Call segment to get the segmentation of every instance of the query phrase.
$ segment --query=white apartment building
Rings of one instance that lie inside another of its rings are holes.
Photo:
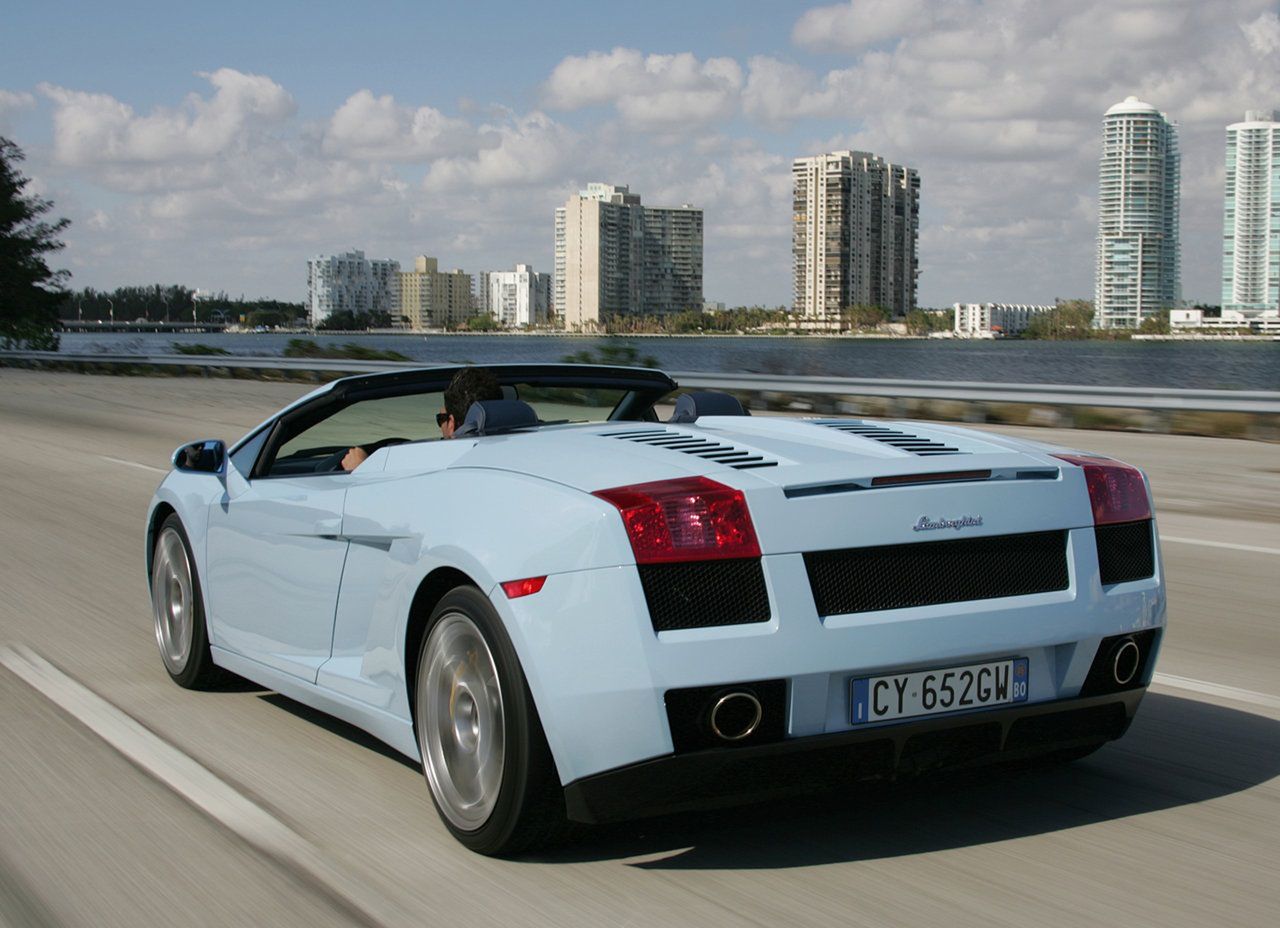
[[[954,303],[954,332],[957,337],[978,338],[993,338],[1020,334],[1025,331],[1036,316],[1052,311],[1056,307],[1049,305],[991,303]]]
[[[566,209],[562,206],[555,209],[554,230],[554,259],[552,279],[552,291],[550,311],[564,317],[563,309],[565,302],[565,263],[566,259],[565,240]]]
[[[362,251],[355,250],[339,255],[317,255],[307,260],[308,296],[307,301],[308,315],[312,326],[316,326],[335,312],[346,311],[362,314],[378,311],[396,314],[399,303],[399,264],[396,260],[367,259]]]
[[[1137,327],[1146,316],[1175,306],[1181,297],[1179,232],[1180,161],[1176,125],[1154,107],[1131,96],[1107,110],[1103,122],[1103,144],[1099,170],[1099,183],[1095,325],[1104,328]]]
[[[1276,111],[1247,111],[1244,121],[1227,126],[1223,244],[1222,317],[1249,326],[1250,321],[1265,318],[1273,323],[1280,322],[1280,122]]]
[[[809,321],[836,320],[843,308],[855,305],[878,305],[900,317],[916,307],[917,258],[920,177],[915,169],[890,163],[871,153],[845,150],[793,160],[793,234],[794,310]]]
[[[410,328],[414,330],[445,328],[463,323],[475,313],[472,276],[460,269],[444,272],[439,271],[437,258],[420,255],[414,259],[414,270],[399,273],[399,314],[407,320]]]
[[[553,289],[554,308],[568,330],[590,329],[611,314],[665,314],[702,306],[703,211],[687,204],[676,208],[647,207],[625,186],[592,183],[555,212],[555,281]]]
[[[1175,309],[1170,312],[1170,326],[1173,333],[1201,332],[1209,334],[1241,334],[1280,335],[1280,314],[1270,310],[1260,312],[1224,308],[1215,316],[1206,316],[1204,310],[1196,308]]]
[[[479,312],[489,314],[503,326],[510,328],[542,324],[547,321],[551,299],[551,275],[537,272],[528,264],[517,264],[514,271],[482,272],[479,276]]]

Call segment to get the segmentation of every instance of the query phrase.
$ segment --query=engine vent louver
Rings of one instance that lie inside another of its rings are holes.
[[[920,456],[935,456],[967,453],[955,447],[930,439],[924,438],[879,424],[860,420],[833,420],[829,421],[818,421],[814,424],[872,440]]]
[[[656,427],[619,432],[599,433],[604,437],[657,447],[692,455],[737,469],[747,469],[777,466],[777,461],[766,458],[761,454],[693,434]]]

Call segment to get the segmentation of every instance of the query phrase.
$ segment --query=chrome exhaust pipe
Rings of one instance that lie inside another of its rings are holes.
[[[721,696],[715,703],[710,713],[710,726],[713,733],[722,740],[732,742],[747,738],[757,730],[763,717],[763,710],[759,699],[752,693],[745,691],[734,691]]]
[[[1141,662],[1141,654],[1138,645],[1131,639],[1127,639],[1117,646],[1113,653],[1112,668],[1113,680],[1117,685],[1122,686],[1129,684],[1134,678]]]

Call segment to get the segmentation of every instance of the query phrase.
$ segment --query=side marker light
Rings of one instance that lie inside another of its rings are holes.
[[[501,587],[508,598],[513,599],[537,593],[542,589],[548,577],[541,576],[502,582]]]

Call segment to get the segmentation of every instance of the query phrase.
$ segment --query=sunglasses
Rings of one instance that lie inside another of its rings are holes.
[[[450,414],[446,412],[441,412],[436,414],[436,422],[438,427],[443,428],[444,424],[451,418]]]

